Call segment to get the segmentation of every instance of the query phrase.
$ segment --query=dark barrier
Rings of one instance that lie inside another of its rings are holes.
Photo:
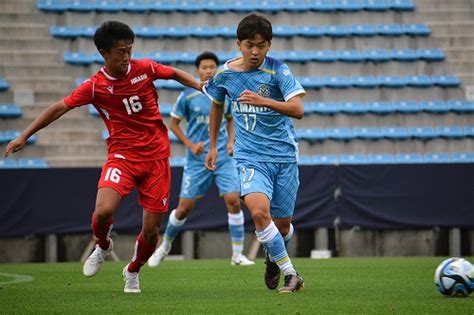
[[[332,226],[337,216],[343,227],[359,226],[363,228],[384,229],[405,229],[433,227],[453,227],[474,228],[474,164],[432,164],[428,165],[379,165],[357,166],[300,166],[300,185],[294,218],[295,228],[310,229],[321,226]],[[100,169],[10,169],[0,170],[0,237],[90,232],[90,220],[95,201],[96,187]],[[183,228],[190,230],[215,229],[227,229],[227,216],[223,200],[218,197],[217,188],[213,185],[208,194],[197,202],[196,207]],[[137,232],[141,226],[142,210],[137,203],[137,195],[134,191],[130,196],[124,199],[114,219],[114,230],[121,232]],[[173,168],[171,205],[176,207],[182,174],[182,168]],[[247,211],[245,211],[246,230],[253,231],[253,225]]]

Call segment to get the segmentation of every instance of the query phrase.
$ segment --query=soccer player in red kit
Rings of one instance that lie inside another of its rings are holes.
[[[152,82],[157,79],[173,79],[186,86],[201,90],[202,84],[195,80],[193,76],[183,71],[157,63],[149,59],[139,60],[131,59],[132,49],[135,35],[128,25],[115,21],[106,21],[95,31],[94,42],[105,61],[105,66],[84,82],[66,98],[51,105],[32,122],[18,137],[7,145],[4,155],[21,150],[29,137],[66,113],[76,107],[92,103],[97,109],[105,123],[110,135],[107,141],[108,155],[99,180],[95,210],[92,217],[92,230],[97,242],[94,252],[87,259],[83,268],[84,275],[90,277],[97,273],[106,257],[112,250],[113,244],[110,234],[112,228],[113,216],[122,198],[128,195],[134,187],[138,187],[140,204],[143,208],[143,221],[141,233],[137,237],[133,259],[123,270],[125,284],[124,293],[140,293],[138,273],[141,267],[153,253],[157,243],[160,224],[168,208],[170,188],[170,168],[169,164],[170,148],[168,135],[158,107],[158,94]]]

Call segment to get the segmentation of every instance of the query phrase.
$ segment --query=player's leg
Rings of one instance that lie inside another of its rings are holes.
[[[179,201],[178,207],[171,212],[169,216],[168,222],[163,236],[162,242],[147,262],[150,267],[155,267],[159,265],[166,255],[168,255],[171,249],[174,240],[179,232],[181,228],[184,224],[188,215],[194,207],[195,203],[195,199],[184,198],[180,198]]]

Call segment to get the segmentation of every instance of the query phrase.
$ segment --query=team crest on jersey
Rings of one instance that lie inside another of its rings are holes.
[[[108,91],[112,94],[113,94],[113,85],[108,86],[106,87]]]
[[[269,97],[270,95],[270,87],[268,85],[264,84],[262,84],[258,89],[258,94],[263,97]]]
[[[194,109],[195,112],[200,112],[201,109],[199,108],[201,107],[195,106]]]

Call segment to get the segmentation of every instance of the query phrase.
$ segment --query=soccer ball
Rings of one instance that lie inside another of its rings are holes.
[[[445,260],[436,268],[434,279],[435,283],[440,293],[447,296],[458,296],[467,297],[474,289],[474,270],[471,263],[462,258],[454,257]]]

